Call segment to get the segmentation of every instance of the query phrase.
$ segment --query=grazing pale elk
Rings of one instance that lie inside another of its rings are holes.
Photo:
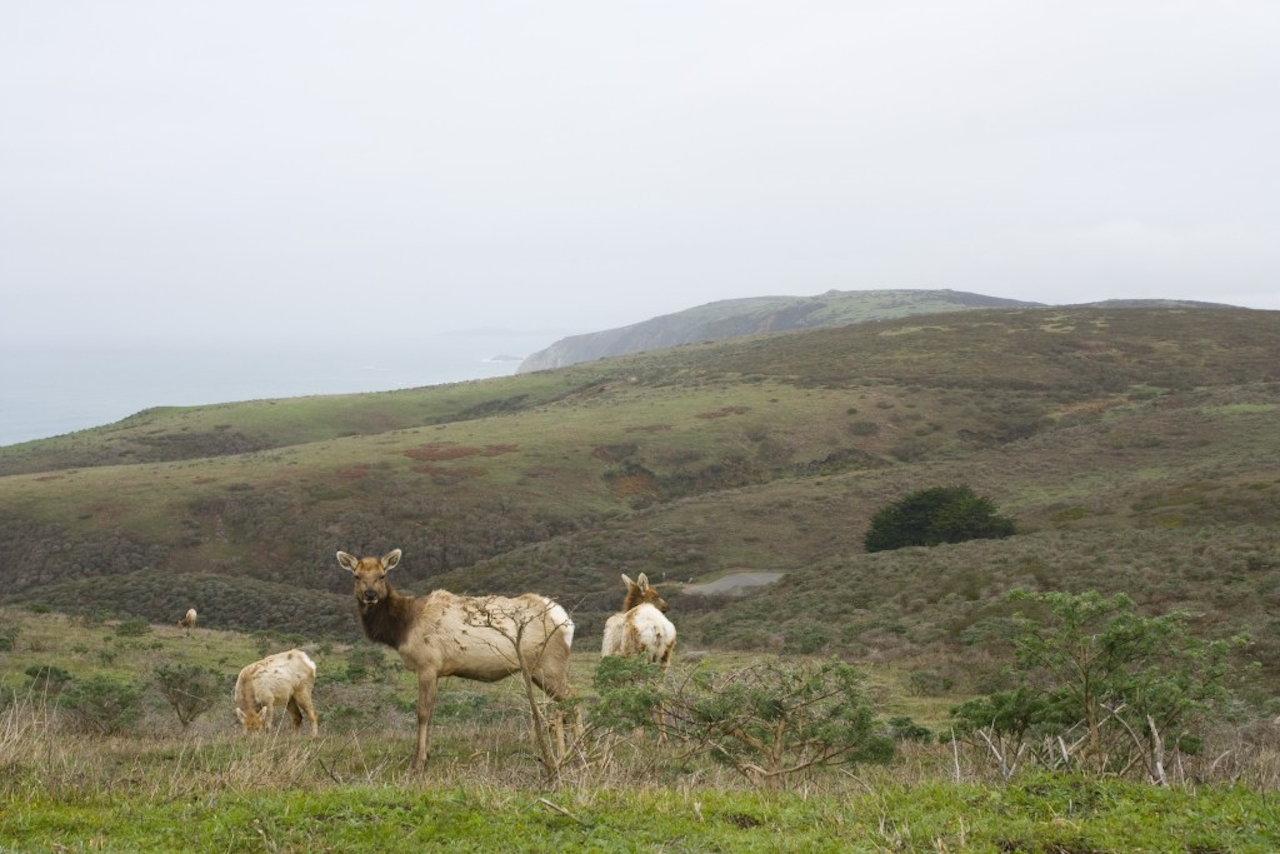
[[[398,548],[381,557],[357,557],[338,551],[337,562],[354,575],[354,593],[363,630],[369,639],[396,649],[406,667],[418,677],[417,737],[413,768],[420,771],[429,753],[429,727],[440,677],[453,676],[483,682],[495,682],[525,669],[534,683],[554,701],[570,699],[574,694],[567,677],[574,626],[564,608],[546,597],[530,593],[513,598],[497,596],[473,597],[456,595],[440,589],[418,597],[397,593],[386,579],[387,572],[399,564],[402,552]]]
[[[605,623],[602,656],[639,657],[660,665],[665,670],[669,668],[676,644],[676,630],[674,625],[663,613],[668,610],[668,604],[649,583],[646,575],[642,572],[634,582],[625,573],[621,577],[627,589],[622,612],[614,614]]]
[[[186,635],[189,636],[191,629],[195,626],[197,619],[197,611],[193,608],[189,608],[181,620],[178,621],[177,626],[186,630]]]
[[[276,653],[244,667],[239,673],[234,690],[236,713],[246,732],[255,732],[270,726],[275,706],[285,706],[292,718],[294,730],[300,730],[304,714],[309,718],[311,735],[316,737],[318,730],[317,717],[311,695],[316,673],[316,665],[302,650],[292,649],[286,652]]]

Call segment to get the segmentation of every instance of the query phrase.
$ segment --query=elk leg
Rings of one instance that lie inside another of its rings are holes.
[[[303,716],[298,703],[295,697],[290,697],[287,704],[287,708],[290,716],[293,722],[293,728],[295,732],[300,730]]]
[[[437,691],[437,675],[433,672],[429,673],[424,672],[419,675],[419,686],[417,708],[417,743],[413,766],[413,770],[420,770],[424,767],[429,751],[429,728]]]
[[[306,715],[310,722],[311,736],[314,737],[318,735],[318,725],[317,716],[309,690],[301,692],[298,696],[298,704],[300,708]]]

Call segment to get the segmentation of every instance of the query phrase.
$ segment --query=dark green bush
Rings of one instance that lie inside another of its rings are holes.
[[[977,496],[968,485],[929,488],[912,493],[882,509],[873,516],[870,527],[864,538],[864,547],[869,552],[891,550],[911,546],[933,546],[945,543],[956,543],[977,539],[1003,538],[1015,533],[1014,523],[1008,518],[997,514],[994,502],[989,498]]]
[[[889,719],[888,724],[888,734],[896,741],[912,741],[927,744],[933,741],[934,735],[928,728],[918,725],[912,718],[905,716],[900,716]]]

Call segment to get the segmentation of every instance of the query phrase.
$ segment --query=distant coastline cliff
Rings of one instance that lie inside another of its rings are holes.
[[[520,373],[558,368],[599,358],[760,333],[845,325],[915,315],[984,308],[1042,308],[1043,304],[948,290],[899,290],[835,291],[812,297],[781,296],[734,299],[715,302],[619,328],[565,338],[525,358],[516,372]]]

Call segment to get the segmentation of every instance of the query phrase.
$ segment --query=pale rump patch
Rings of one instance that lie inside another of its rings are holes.
[[[611,655],[629,658],[642,658],[661,665],[665,670],[670,665],[677,639],[675,626],[664,614],[667,603],[648,582],[646,575],[641,573],[635,582],[623,574],[622,579],[627,588],[623,611],[613,615],[606,621],[601,655]]]

